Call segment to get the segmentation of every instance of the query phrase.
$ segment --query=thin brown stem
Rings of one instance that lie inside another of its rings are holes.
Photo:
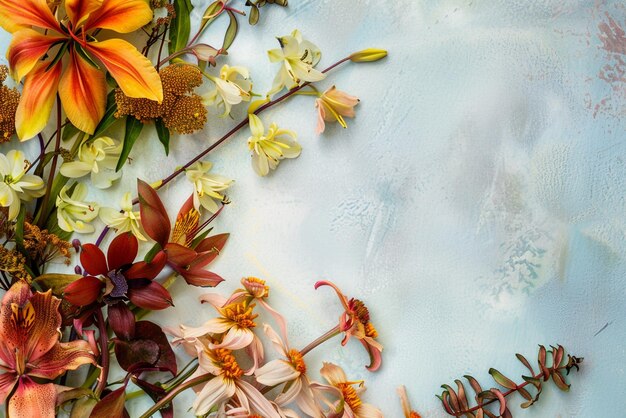
[[[340,334],[341,330],[340,331],[339,325],[337,325],[309,344],[305,348],[299,351],[302,356],[303,356],[324,342]]]
[[[458,417],[462,416],[466,414],[474,412],[487,406],[499,400],[495,398],[488,401],[479,403],[479,404],[469,409],[462,411],[458,411],[451,415]],[[508,391],[501,393],[505,398],[510,395],[516,392],[521,388],[524,388],[532,382],[526,381],[516,386],[516,388],[509,389]],[[543,373],[541,372],[536,375],[531,376],[535,379],[543,378]],[[562,366],[554,370],[566,369],[566,366]]]

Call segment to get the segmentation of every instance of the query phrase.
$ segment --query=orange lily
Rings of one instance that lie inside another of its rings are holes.
[[[5,403],[8,396],[8,416],[12,418],[30,418],[34,417],[51,418],[55,417],[55,407],[57,396],[57,387],[52,383],[40,383],[40,379],[53,380],[70,370],[74,370],[84,364],[95,364],[95,360],[91,352],[87,341],[79,340],[65,343],[59,342],[62,319],[58,309],[61,301],[52,295],[50,290],[45,293],[32,293],[28,284],[23,281],[17,281],[4,295],[0,309],[0,404]]]
[[[24,78],[24,87],[16,115],[16,131],[21,141],[34,137],[46,126],[58,91],[64,111],[72,124],[82,131],[92,134],[105,112],[107,89],[105,76],[97,62],[101,63],[116,81],[126,97],[143,98],[161,102],[163,95],[160,77],[150,61],[131,44],[121,39],[96,40],[93,36],[95,30],[107,29],[122,33],[133,32],[152,20],[152,10],[146,0],[65,0],[66,19],[57,20],[46,0],[0,0],[0,26],[14,35],[7,53],[12,75],[18,82]],[[33,28],[44,29],[43,34]]]

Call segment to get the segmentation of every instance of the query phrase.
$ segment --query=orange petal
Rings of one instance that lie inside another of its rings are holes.
[[[64,40],[65,37],[45,35],[31,29],[26,28],[15,32],[8,50],[7,55],[13,78],[19,81],[34,68],[37,63],[54,43]]]
[[[65,0],[65,9],[67,14],[70,19],[74,28],[76,28],[82,23],[89,18],[91,13],[103,6],[103,0]]]
[[[2,299],[2,307],[0,310],[0,340],[3,342],[0,345],[1,358],[4,363],[9,364],[15,359],[15,355],[16,349],[21,349],[21,342],[16,328],[12,305],[25,306],[32,294],[30,287],[25,281],[20,280],[13,285],[4,295]]]
[[[26,76],[22,93],[22,97],[19,103],[15,118],[17,134],[21,141],[30,139],[39,133],[46,126],[55,101],[55,97],[62,71],[62,65],[60,61],[47,71],[48,62],[44,62],[39,64]]]
[[[113,78],[115,78],[119,86],[126,96],[136,98],[145,98],[156,101],[161,102],[163,98],[163,93],[161,81],[159,75],[152,64],[147,58],[140,54],[134,46],[127,42],[120,39],[112,39],[104,41],[88,43],[87,46],[88,51],[98,58],[107,69]]]
[[[36,292],[30,299],[36,319],[29,330],[25,350],[28,356],[28,361],[34,363],[40,358],[50,351],[59,342],[59,330],[62,320],[61,315],[58,309],[61,301],[57,298],[53,296],[51,290],[44,293]]]
[[[13,0],[0,0],[0,26],[6,30],[12,33],[20,29],[31,26],[54,30],[61,33],[60,27],[56,19],[49,8],[46,0],[23,0],[19,1]]]
[[[88,342],[84,340],[77,340],[66,343],[58,343],[42,357],[36,361],[32,362],[33,370],[29,372],[30,376],[38,377],[52,380],[70,370],[74,370],[85,364],[95,364],[95,359],[91,352],[90,346]]]
[[[57,397],[57,392],[54,384],[50,383],[44,384],[39,384],[27,377],[22,377],[15,392],[10,398],[8,406],[8,416],[12,418],[31,418],[35,417],[44,418],[55,418],[55,405]]]
[[[92,134],[97,125],[104,115],[106,108],[106,83],[104,73],[91,65],[82,58],[72,49],[70,53],[70,58],[68,67],[62,75],[59,85],[59,93],[63,107],[68,118],[74,126],[84,132]]]
[[[97,28],[110,29],[120,33],[127,33],[135,31],[148,23],[152,20],[153,13],[147,1],[143,0],[104,0],[102,7],[92,13],[87,21],[86,26],[90,29]]]

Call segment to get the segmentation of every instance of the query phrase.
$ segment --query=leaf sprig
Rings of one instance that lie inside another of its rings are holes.
[[[522,354],[516,354],[517,359],[530,371],[530,376],[522,375],[523,383],[517,384],[497,370],[492,368],[488,371],[496,383],[506,389],[492,388],[485,391],[474,377],[468,375],[464,376],[475,393],[476,406],[470,407],[465,386],[461,380],[454,380],[457,387],[456,391],[450,386],[446,384],[442,385],[444,389],[443,394],[437,396],[441,401],[446,412],[454,417],[481,418],[486,416],[490,418],[513,418],[506,398],[517,391],[525,400],[520,406],[524,408],[530,407],[538,400],[541,393],[543,383],[551,379],[561,391],[569,391],[570,385],[566,383],[563,371],[567,376],[572,368],[579,370],[579,365],[584,359],[569,355],[565,356],[565,349],[560,345],[553,347],[548,351],[544,346],[539,345],[538,360],[539,369],[537,374],[528,360]],[[534,397],[525,387],[529,385],[535,386],[536,391]],[[486,408],[490,404],[497,404],[498,408],[493,412]],[[547,365],[548,353],[552,361],[551,367]]]

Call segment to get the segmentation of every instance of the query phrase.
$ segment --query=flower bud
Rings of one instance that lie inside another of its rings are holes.
[[[77,254],[79,252],[81,247],[81,243],[80,240],[76,239],[73,239],[71,243]]]
[[[352,54],[349,59],[353,62],[370,62],[377,61],[387,56],[387,51],[382,49],[369,48]]]
[[[201,61],[205,61],[210,63],[211,65],[215,65],[215,57],[220,54],[220,51],[214,48],[207,44],[197,44],[191,47],[191,52]]]

